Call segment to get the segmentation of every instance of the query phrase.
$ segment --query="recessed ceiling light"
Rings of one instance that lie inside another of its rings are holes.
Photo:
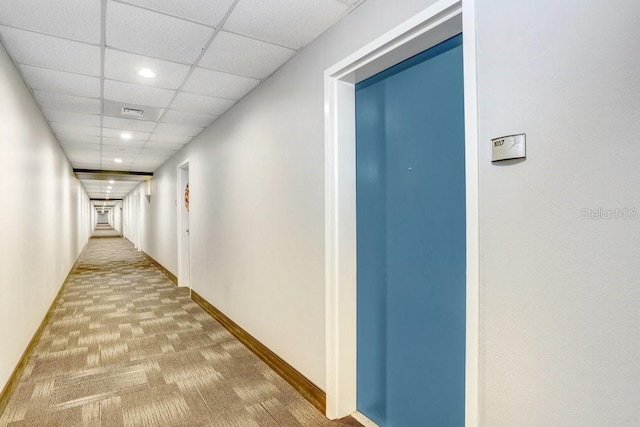
[[[115,158],[114,161],[116,163],[121,163],[124,161],[120,158]]]
[[[139,75],[146,78],[153,78],[157,75],[153,71],[147,68],[143,68],[145,69],[140,69],[138,72]]]
[[[121,133],[120,137],[122,138],[120,139],[124,139],[127,140],[132,139],[132,135],[129,133]]]
[[[108,190],[112,189],[112,186],[107,186],[107,189],[110,189]]]
[[[110,185],[111,184],[114,184],[115,181],[113,180],[109,180]]]

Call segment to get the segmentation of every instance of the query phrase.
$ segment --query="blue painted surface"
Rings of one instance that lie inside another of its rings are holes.
[[[462,36],[459,35],[371,78],[356,86],[357,177],[357,335],[357,409],[380,425],[385,427],[426,426],[464,426],[465,302],[465,190]]]

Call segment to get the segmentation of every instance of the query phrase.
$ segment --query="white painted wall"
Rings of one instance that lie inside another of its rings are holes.
[[[176,166],[190,158],[190,224],[192,247],[192,288],[320,387],[325,387],[324,236],[324,110],[323,74],[325,69],[429,5],[434,0],[409,0],[398,2],[383,0],[368,0],[207,129],[190,144],[154,173],[150,211],[144,218],[142,227],[145,232],[142,248],[177,276],[176,207]]]
[[[640,426],[640,219],[582,220],[583,209],[640,208],[640,49],[639,2],[630,0],[584,1],[477,0],[480,169],[480,413],[483,426]],[[490,138],[519,132],[527,133],[527,160],[518,164],[493,166],[490,162]]]
[[[114,205],[113,212],[114,229],[119,232],[122,233],[122,202],[119,202]]]
[[[73,174],[72,169],[43,116],[3,47],[0,44],[0,157],[2,164],[0,171],[0,257],[2,264],[0,271],[0,390],[4,387],[89,236],[91,228],[90,202],[83,188]]]
[[[608,2],[578,1],[477,0],[480,175],[480,424],[484,426],[567,426],[636,425],[640,423],[640,335],[640,269],[639,265],[640,219],[584,220],[584,209],[640,208],[639,176],[640,132],[640,56],[638,52],[640,3],[626,0]],[[427,0],[395,2],[369,0],[201,134],[153,175],[151,204],[143,216],[143,249],[177,275],[176,210],[176,166],[189,157],[190,173],[193,288],[317,384],[324,388],[323,98],[322,73],[328,67],[431,3]],[[529,157],[523,163],[496,165],[490,164],[489,138],[526,131]]]

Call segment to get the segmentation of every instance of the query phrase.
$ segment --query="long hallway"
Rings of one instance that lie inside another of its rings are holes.
[[[360,425],[352,419],[330,422],[287,383],[190,299],[189,289],[175,287],[165,275],[122,237],[93,237],[89,242],[66,281],[50,318],[0,421],[1,426],[23,426],[46,425],[63,426],[88,425],[92,426],[143,425],[147,426],[200,425],[250,427],[255,426],[313,426]]]

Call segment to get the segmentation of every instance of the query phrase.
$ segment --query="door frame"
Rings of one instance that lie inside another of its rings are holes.
[[[191,286],[191,282],[190,277],[185,278],[184,275],[182,253],[183,249],[182,238],[183,227],[182,223],[184,219],[183,216],[182,205],[184,198],[184,190],[182,180],[182,175],[184,172],[185,167],[189,167],[190,163],[188,158],[176,166],[176,180],[177,194],[176,198],[177,218],[177,233],[178,265],[178,286]],[[189,251],[189,263],[191,263],[190,254],[190,247],[186,249]],[[189,264],[189,276],[191,272],[191,267]],[[185,285],[185,280],[189,284]]]
[[[325,71],[324,79],[325,97],[325,282],[326,378],[327,418],[334,419],[356,413],[356,237],[355,84],[378,73],[459,33],[463,33],[465,131],[466,251],[466,333],[465,362],[465,425],[469,427],[478,425],[478,292],[479,280],[478,225],[479,219],[478,196],[478,156],[475,0],[440,0],[433,4]]]

